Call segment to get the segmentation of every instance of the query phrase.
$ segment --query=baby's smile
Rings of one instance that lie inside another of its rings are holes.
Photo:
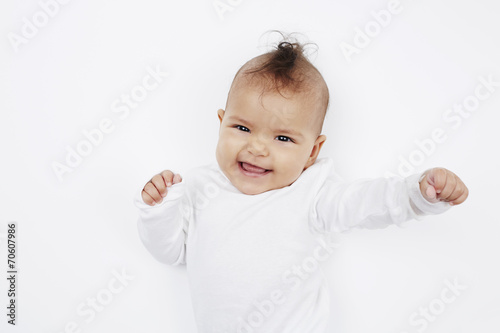
[[[255,165],[240,161],[238,164],[240,168],[240,170],[245,176],[252,177],[261,177],[266,175],[273,171],[272,170],[266,169]]]

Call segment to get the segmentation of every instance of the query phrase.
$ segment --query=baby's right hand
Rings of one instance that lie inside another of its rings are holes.
[[[182,180],[180,174],[175,174],[169,170],[165,170],[159,174],[155,175],[144,187],[141,194],[143,200],[147,205],[153,206],[157,204],[162,202],[164,196],[166,196],[168,191],[167,188],[174,184],[180,183]]]

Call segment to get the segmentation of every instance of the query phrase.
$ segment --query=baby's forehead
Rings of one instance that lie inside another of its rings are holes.
[[[279,124],[278,128],[290,126],[307,128],[314,131],[318,135],[321,130],[323,121],[325,114],[325,106],[320,92],[315,91],[311,88],[298,91],[292,91],[289,89],[284,89],[280,91],[273,90],[261,82],[251,81],[243,79],[232,87],[226,108],[235,116],[243,110],[233,109],[233,106],[240,105],[244,105],[249,98],[254,99],[251,103],[259,104],[263,110],[275,110],[271,118]],[[243,112],[246,116],[257,115],[253,111],[247,110],[251,113]],[[289,107],[293,105],[293,112]],[[282,96],[279,98],[267,98],[270,97],[277,97]],[[284,105],[279,105],[281,101]],[[251,94],[247,93],[252,90]]]
[[[260,93],[259,98],[262,100],[265,96],[272,95],[279,95],[286,99],[292,99],[296,101],[316,107],[321,108],[325,100],[321,79],[313,77],[302,79],[302,85],[295,87],[283,87],[275,86],[273,81],[269,78],[264,76],[237,75],[234,80],[229,93],[228,100],[238,94],[250,90],[259,91]]]

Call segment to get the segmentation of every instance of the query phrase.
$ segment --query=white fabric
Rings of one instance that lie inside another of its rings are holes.
[[[421,219],[423,215],[441,213],[450,208],[449,204],[442,202],[433,204],[426,201],[419,191],[418,182],[421,174],[415,174],[405,179],[398,177],[360,180],[348,183],[335,174],[332,158],[319,158],[290,186],[256,195],[245,195],[232,185],[215,162],[180,173],[184,181],[171,186],[163,202],[155,206],[147,206],[141,199],[142,188],[136,195],[135,203],[139,210],[138,230],[141,239],[148,251],[160,262],[171,265],[186,264],[195,317],[199,333],[232,332],[280,332],[321,333],[326,331],[329,312],[329,295],[325,278],[319,263],[327,258],[334,247],[331,238],[336,232],[345,232],[355,228],[383,228],[392,224],[398,225],[413,218]]]

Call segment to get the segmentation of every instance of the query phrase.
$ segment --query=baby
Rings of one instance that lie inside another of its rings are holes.
[[[329,316],[329,294],[325,277],[319,262],[325,260],[332,251],[330,236],[356,228],[383,228],[392,224],[397,226],[410,219],[421,219],[425,215],[442,213],[454,205],[464,202],[468,195],[468,190],[460,178],[445,168],[435,168],[405,178],[393,177],[345,182],[335,173],[332,158],[317,158],[326,136],[320,135],[329,101],[329,92],[323,77],[303,53],[303,44],[285,39],[272,51],[254,58],[244,64],[236,74],[229,92],[225,110],[217,110],[220,126],[215,162],[194,168],[181,175],[170,170],[166,170],[154,176],[136,196],[135,203],[139,210],[138,228],[140,237],[147,250],[160,262],[171,265],[186,264],[196,324],[200,333],[231,332],[237,333],[266,332],[326,333]]]

